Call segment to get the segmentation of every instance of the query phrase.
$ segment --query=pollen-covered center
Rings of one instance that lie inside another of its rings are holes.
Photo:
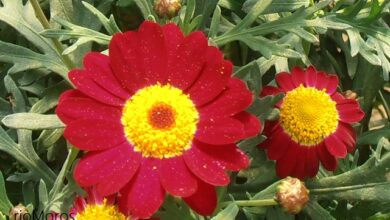
[[[127,101],[123,109],[121,121],[124,127],[125,134],[129,142],[134,146],[134,150],[141,153],[145,157],[164,158],[168,158],[182,155],[184,151],[191,147],[192,140],[196,131],[199,115],[197,110],[189,96],[183,93],[183,91],[170,85],[163,85],[158,84],[146,87],[140,90]]]
[[[174,109],[171,106],[164,103],[157,103],[149,109],[148,118],[149,122],[154,128],[161,129],[168,129],[175,125],[175,121],[176,113]]]
[[[336,108],[336,104],[324,90],[319,90],[315,88],[300,86],[287,93],[283,100],[283,103],[280,109],[280,117],[281,125],[286,133],[296,142],[305,146],[311,146],[316,145],[323,141],[324,139],[335,131],[338,125],[338,113]]]
[[[88,204],[82,212],[77,214],[75,217],[76,220],[94,220],[98,219],[113,220],[129,220],[121,213],[120,213],[116,207],[112,205],[108,205],[106,199],[105,199],[103,203],[104,204]]]

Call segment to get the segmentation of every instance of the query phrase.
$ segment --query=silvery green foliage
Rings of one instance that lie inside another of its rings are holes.
[[[262,122],[278,119],[279,112],[272,107],[284,97],[280,96],[259,98],[263,86],[274,82],[275,73],[289,70],[296,65],[304,66],[313,65],[319,69],[339,74],[341,91],[351,90],[356,92],[367,117],[355,128],[358,134],[357,150],[346,158],[339,161],[339,168],[334,174],[321,170],[315,179],[305,181],[311,192],[311,201],[300,215],[299,219],[387,219],[390,212],[390,147],[389,143],[390,133],[390,101],[389,84],[390,58],[389,0],[320,0],[185,0],[179,14],[170,21],[178,24],[186,34],[199,29],[209,35],[209,43],[221,47],[227,57],[235,64],[234,76],[244,80],[254,95],[254,103],[247,111],[257,115]],[[4,219],[11,207],[22,201],[28,208],[48,212],[67,212],[75,195],[82,192],[72,179],[72,169],[78,154],[63,138],[63,125],[54,112],[60,93],[73,87],[68,81],[67,74],[70,69],[82,66],[82,57],[91,50],[107,53],[107,47],[112,36],[116,33],[134,28],[145,19],[167,24],[167,19],[157,17],[151,0],[43,0],[39,1],[23,0],[0,0],[0,103],[0,170],[0,219]],[[273,199],[277,182],[274,163],[266,158],[265,152],[255,147],[267,138],[261,134],[256,137],[242,141],[238,145],[252,157],[250,169],[231,174],[232,183],[227,187],[218,190],[220,205],[211,219],[295,219],[275,206],[248,207],[236,205],[234,201],[241,200],[251,201]],[[183,202],[168,196],[162,208],[157,214],[163,219],[205,219],[192,212]],[[37,9],[33,7],[32,2],[39,2],[49,24],[42,23],[42,17],[37,16]],[[381,118],[374,117],[370,120],[372,114],[381,115]]]

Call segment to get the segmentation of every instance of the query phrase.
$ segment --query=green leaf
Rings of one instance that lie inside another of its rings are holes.
[[[61,93],[68,89],[70,89],[70,85],[65,81],[62,81],[58,83],[53,85],[54,86],[49,87],[43,91],[43,98],[38,101],[34,104],[30,110],[30,112],[35,113],[44,113],[53,108],[57,105],[58,101],[58,99]]]
[[[45,182],[41,180],[39,184],[39,201],[41,205],[41,207],[45,207],[47,205],[48,201],[49,201],[47,188]]]
[[[73,22],[74,20],[74,10],[72,0],[53,0],[51,1],[50,2],[50,15],[52,18],[55,17],[59,17],[70,22]]]
[[[274,55],[282,57],[295,58],[301,58],[301,54],[289,48],[289,45],[285,44],[280,44],[274,41],[269,40],[266,38],[261,36],[253,37],[247,36],[243,36],[240,40],[250,47],[253,50],[261,52],[265,58],[269,59]]]
[[[273,0],[270,6],[265,9],[262,13],[263,14],[267,14],[283,12],[291,12],[296,10],[302,7],[306,7],[309,6],[310,1],[308,0]],[[243,9],[243,11],[248,13],[253,6],[258,2],[261,2],[257,0],[247,0],[243,5],[242,11]]]
[[[2,172],[0,172],[0,213],[8,213],[9,211],[13,206],[11,202],[9,200],[7,195],[5,186],[4,179]]]
[[[67,74],[68,70],[65,64],[63,63],[61,55],[57,52],[53,44],[50,40],[43,37],[39,34],[43,29],[43,27],[35,16],[34,11],[29,2],[29,0],[24,6],[22,0],[0,0],[4,4],[0,9],[0,20],[11,26],[24,36],[28,40],[36,46],[43,54],[39,54],[28,49],[19,46],[1,42],[0,49],[0,59],[1,61],[14,63],[14,67],[10,69],[10,73],[12,73],[25,70],[29,68],[36,68],[45,67],[57,73],[67,79]]]
[[[384,128],[373,130],[367,131],[357,138],[357,145],[376,145],[382,137],[390,138],[390,128],[386,127]]]
[[[216,215],[215,217],[211,218],[211,220],[235,220],[237,215],[239,211],[239,209],[237,205],[233,203],[230,204]]]
[[[112,16],[109,18],[108,19],[105,15],[92,5],[84,1],[83,0],[82,4],[97,17],[107,31],[110,35],[115,35],[113,34],[121,32],[119,28],[115,22],[114,17]]]
[[[258,17],[261,14],[269,7],[272,2],[272,0],[263,0],[259,1],[256,1],[255,3],[250,9],[246,16],[242,20],[231,32],[238,32],[250,26]]]
[[[213,14],[211,23],[209,33],[209,37],[212,37],[210,38],[217,36],[219,30],[219,26],[221,21],[221,9],[218,5],[215,9],[214,14]]]
[[[75,43],[71,46],[64,50],[63,54],[69,54],[75,51],[79,47],[87,43],[94,42],[104,45],[108,45],[112,37],[93,30],[73,24],[67,21],[63,20],[59,18],[52,18],[57,22],[68,29],[60,29],[62,30],[54,29],[46,30],[41,32],[42,36],[53,38],[61,38],[61,40],[77,39]]]
[[[366,161],[363,165],[355,169],[336,176],[327,177],[307,183],[310,190],[311,195],[315,195],[319,198],[326,199],[351,200],[356,201],[356,200],[371,201],[390,201],[390,172],[388,168],[390,165],[390,153],[386,153],[381,159],[379,156],[372,157]]]
[[[6,215],[4,215],[4,214],[0,212],[0,220],[7,220]]]
[[[35,69],[44,67],[49,69],[55,72],[60,74],[61,76],[66,77],[68,70],[62,63],[48,55],[37,53],[31,50],[21,46],[0,41],[0,60],[4,62],[14,63],[13,67],[9,69],[8,73],[12,74],[13,73],[19,72],[30,69]]]
[[[317,202],[312,200],[309,201],[309,202],[303,210],[310,218],[310,219],[323,220],[331,220],[335,219],[332,215]]]
[[[150,1],[148,0],[133,0],[140,9],[144,17],[144,19],[148,20],[148,19],[152,17],[152,18],[156,19],[157,17],[155,13],[154,12],[153,7]]]
[[[195,5],[195,0],[188,0],[187,3],[186,7],[185,14],[183,22],[183,25],[186,26],[189,24],[194,15],[195,11],[196,3]]]
[[[36,130],[53,129],[62,128],[65,126],[60,120],[57,115],[53,114],[54,115],[45,115],[34,113],[17,113],[6,116],[2,121],[2,123],[6,126],[11,128],[20,129]]]

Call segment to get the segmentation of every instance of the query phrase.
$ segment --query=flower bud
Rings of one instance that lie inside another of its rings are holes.
[[[177,15],[179,11],[181,8],[181,0],[155,0],[154,5],[154,9],[158,16],[162,18],[165,17],[171,18]]]
[[[306,188],[304,183],[298,179],[297,178],[287,177],[281,181],[277,187],[276,199],[282,208],[287,212],[291,214],[296,214],[300,212],[304,207],[309,200],[309,190]]]
[[[350,99],[356,99],[357,97],[357,93],[356,93],[351,90],[348,90],[342,93],[345,98]]]
[[[23,205],[22,204],[18,204],[18,205],[14,207],[10,210],[9,217],[10,220],[23,220],[25,219],[24,216],[29,213],[27,208]]]

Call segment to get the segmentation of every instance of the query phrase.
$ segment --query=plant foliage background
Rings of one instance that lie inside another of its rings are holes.
[[[316,178],[305,182],[312,194],[308,206],[298,215],[299,219],[390,219],[390,127],[389,123],[390,109],[389,75],[390,69],[390,0],[325,0],[321,1],[305,0],[185,0],[178,16],[172,19],[187,33],[196,30],[203,30],[209,37],[210,44],[218,45],[235,66],[235,75],[246,81],[256,97],[261,92],[262,86],[273,82],[276,73],[289,70],[292,66],[303,66],[314,65],[318,69],[339,74],[341,91],[351,90],[356,93],[359,101],[366,114],[365,119],[355,128],[358,132],[357,150],[339,162],[339,169],[334,174],[321,169]],[[153,10],[153,0],[0,0],[0,119],[2,123],[0,129],[0,219],[6,219],[10,208],[21,202],[31,210],[66,212],[76,194],[81,192],[72,179],[72,169],[78,154],[62,137],[64,125],[59,121],[54,112],[60,94],[71,87],[66,75],[71,68],[80,67],[84,54],[92,50],[106,52],[111,36],[117,32],[135,29],[145,18],[165,24],[169,20],[159,18]],[[274,162],[268,161],[264,151],[255,147],[266,138],[260,135],[239,144],[252,158],[251,166],[246,170],[232,174],[232,183],[226,188],[219,188],[220,207],[211,219],[294,219],[294,216],[285,213],[277,206],[246,207],[229,202],[235,200],[256,200],[273,198],[275,185],[278,180],[274,170]],[[168,197],[158,215],[164,219],[201,219],[182,203]],[[278,117],[278,113],[273,107],[282,97],[257,98],[249,110],[254,113],[263,121]]]

